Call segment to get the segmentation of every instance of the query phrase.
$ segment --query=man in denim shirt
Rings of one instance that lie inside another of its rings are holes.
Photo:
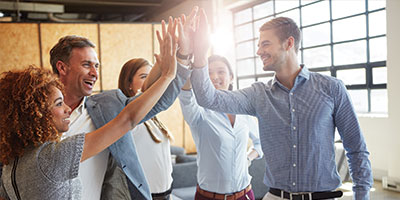
[[[257,82],[250,87],[235,91],[221,91],[214,88],[209,78],[207,63],[207,51],[209,47],[207,18],[203,11],[200,16],[200,22],[193,41],[194,64],[191,79],[198,105],[221,112],[252,115],[258,118],[261,142],[266,161],[266,171],[264,182],[271,189],[264,199],[271,200],[283,198],[288,199],[330,199],[341,196],[341,192],[334,192],[342,182],[336,168],[334,146],[335,127],[337,128],[343,142],[349,162],[351,176],[354,184],[353,189],[355,199],[369,199],[369,191],[373,183],[368,151],[349,95],[343,83],[336,78],[311,72],[297,61],[301,33],[298,27],[292,19],[284,17],[279,17],[265,23],[260,29],[259,47],[257,52],[263,63],[263,71],[275,71],[275,77],[266,83]]]

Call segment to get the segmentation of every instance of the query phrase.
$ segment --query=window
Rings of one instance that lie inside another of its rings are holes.
[[[387,81],[386,58],[386,0],[362,0],[354,1],[332,0],[293,0],[289,1],[270,0],[247,5],[233,10],[236,53],[236,72],[238,88],[245,88],[255,81],[268,81],[273,77],[273,73],[262,71],[262,63],[256,54],[260,27],[266,22],[276,17],[283,16],[292,18],[298,25],[302,32],[302,40],[299,53],[299,62],[305,64],[310,70],[339,78],[345,83],[353,102],[355,108],[358,113],[387,113],[387,91],[386,87]]]

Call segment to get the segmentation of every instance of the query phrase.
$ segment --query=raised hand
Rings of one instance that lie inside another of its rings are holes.
[[[173,79],[176,75],[177,66],[176,59],[176,55],[175,57],[177,47],[176,43],[173,40],[173,38],[169,32],[166,33],[166,37],[165,38],[161,38],[159,32],[157,32],[157,37],[160,43],[161,60],[159,57],[160,62],[161,76],[162,76]]]
[[[186,17],[183,13],[181,16],[178,20],[178,29],[179,37],[178,36],[179,53],[182,55],[188,55],[193,53],[193,35],[195,30],[196,20],[196,16],[198,12],[198,8],[196,5],[192,10],[188,17]]]
[[[194,63],[194,67],[204,67],[207,63],[207,54],[210,47],[210,35],[209,31],[208,20],[206,15],[204,9],[201,9],[199,15],[196,25],[196,29],[194,33],[193,43]]]

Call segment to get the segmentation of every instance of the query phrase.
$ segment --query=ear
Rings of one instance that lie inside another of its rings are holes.
[[[67,73],[67,66],[64,62],[59,60],[58,62],[57,60],[56,67],[58,71],[60,76],[62,75],[66,75]]]
[[[290,50],[288,49],[294,48],[294,42],[295,44],[294,39],[294,38],[295,37],[291,36],[286,40],[285,45],[285,50]]]

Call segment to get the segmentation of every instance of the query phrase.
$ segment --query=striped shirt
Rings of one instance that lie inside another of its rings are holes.
[[[342,183],[336,168],[334,144],[335,128],[337,128],[347,154],[350,170],[354,185],[355,199],[369,199],[369,190],[373,183],[370,163],[366,146],[350,97],[343,83],[336,78],[311,72],[304,66],[296,78],[293,88],[289,90],[275,78],[265,84],[260,82],[254,83],[251,87],[235,91],[225,91],[215,90],[209,78],[207,66],[202,68],[193,70],[191,80],[198,104],[204,107],[221,112],[252,115],[258,117],[261,144],[266,160],[266,170],[264,182],[268,187],[277,188],[290,192],[311,192],[335,190]]]

